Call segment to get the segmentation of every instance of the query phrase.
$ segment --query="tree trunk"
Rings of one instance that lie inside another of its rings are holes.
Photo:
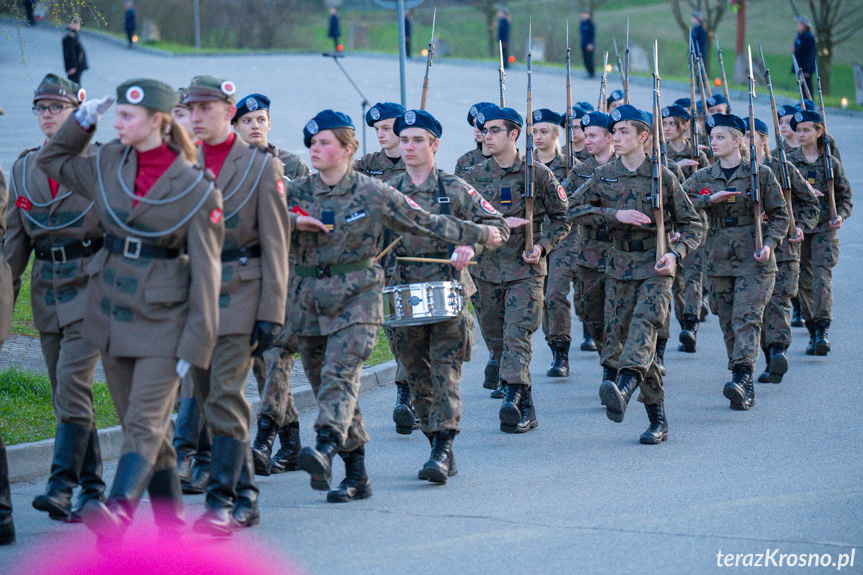
[[[831,91],[830,84],[833,49],[832,35],[828,32],[823,32],[819,31],[817,46],[818,54],[817,52],[818,68],[821,80],[821,84],[824,95],[830,95]],[[813,88],[817,91],[817,78],[813,78]]]
[[[496,9],[492,8],[487,8],[485,11],[488,36],[488,45],[489,55],[493,58],[497,56],[499,51],[497,39],[496,14]]]

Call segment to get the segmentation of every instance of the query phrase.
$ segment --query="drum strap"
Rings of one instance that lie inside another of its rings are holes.
[[[443,180],[442,173],[438,170],[438,181],[435,193],[435,196],[441,215],[451,215],[450,206],[450,199],[446,194],[443,185]],[[448,257],[451,258],[454,251],[454,246],[448,243],[447,248]]]

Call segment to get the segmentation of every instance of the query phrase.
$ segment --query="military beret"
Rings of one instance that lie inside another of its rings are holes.
[[[188,104],[193,102],[214,101],[221,100],[233,105],[236,101],[235,97],[236,87],[232,81],[219,78],[207,75],[200,75],[192,78],[190,85],[184,89],[183,103]]]
[[[560,125],[562,121],[565,126],[565,117],[549,109],[538,109],[533,111],[533,123],[551,123]]]
[[[648,125],[651,127],[653,126],[654,116],[652,113],[653,112],[643,111],[648,121]],[[652,135],[652,130],[651,133]]]
[[[574,104],[574,107],[578,107],[582,109],[586,113],[590,111],[594,111],[595,109],[593,105],[588,102],[578,102]]]
[[[746,126],[743,120],[738,115],[717,113],[707,117],[706,122],[706,128],[708,135],[711,133],[713,128],[723,126],[735,129],[742,133],[746,133]]]
[[[809,99],[804,99],[805,110],[813,111],[816,111],[815,103],[813,100]]]
[[[365,121],[369,127],[373,127],[376,122],[392,118],[396,118],[404,114],[406,110],[403,106],[397,103],[389,102],[382,102],[376,104],[366,112]]]
[[[680,118],[687,122],[690,118],[690,113],[683,107],[675,104],[675,105],[668,106],[662,109],[661,113],[663,118],[674,117]]]
[[[761,120],[756,118],[754,121],[755,127],[755,131],[769,136],[769,132],[766,124]],[[743,118],[744,124],[747,132],[750,131],[749,118]]]
[[[581,117],[585,114],[591,111],[582,108],[576,104],[571,109],[573,125],[577,125]],[[566,127],[566,112],[565,112],[559,116],[561,118],[559,123],[561,127]]]
[[[791,128],[796,131],[797,125],[802,122],[813,122],[823,126],[824,122],[822,116],[816,112],[808,110],[797,111],[790,121]]]
[[[622,90],[617,89],[611,92],[607,98],[607,104],[609,105],[614,102],[624,99],[624,95]]]
[[[580,121],[581,128],[584,129],[590,127],[598,127],[610,131],[610,116],[604,113],[595,111],[589,111],[581,116]]]
[[[684,108],[687,109],[691,108],[692,103],[690,98],[680,98],[674,101],[674,105],[676,105]]]
[[[523,126],[523,118],[517,111],[512,108],[502,108],[493,104],[481,110],[477,115],[476,119],[478,128],[483,129],[483,125],[488,121],[495,120],[507,120],[516,123],[519,127]]]
[[[48,99],[65,101],[74,105],[78,105],[86,99],[86,92],[77,83],[53,74],[47,74],[40,83],[34,93],[33,103],[40,99]]]
[[[181,88],[177,90],[177,96],[178,100],[176,103],[174,107],[176,108],[178,107],[188,109],[188,105],[185,103],[183,101],[185,93],[183,88]]]
[[[480,102],[470,107],[467,116],[468,125],[474,126],[474,122],[478,113],[485,107],[493,104],[489,102]]]
[[[158,80],[145,78],[137,78],[128,80],[117,87],[117,104],[125,104],[136,105],[170,114],[178,100],[178,94],[172,87]]]
[[[795,105],[783,105],[777,109],[777,114],[780,119],[786,116],[792,116],[801,109]]]
[[[629,120],[641,122],[647,125],[648,127],[652,125],[652,117],[646,112],[640,110],[629,104],[625,104],[614,109],[610,114],[609,128],[613,127],[616,123]]]
[[[699,114],[703,114],[703,106],[702,101],[698,100],[696,103],[697,113]]]
[[[436,138],[440,138],[442,131],[442,127],[439,121],[429,113],[423,110],[408,110],[401,116],[397,117],[393,127],[394,132],[398,137],[402,130],[409,128],[422,128],[434,135]]]
[[[707,106],[712,107],[717,106],[723,104],[728,104],[728,101],[723,94],[714,94],[707,99]]]
[[[328,109],[320,112],[304,126],[303,132],[304,136],[304,143],[307,148],[311,148],[311,140],[314,135],[323,130],[330,130],[336,128],[349,128],[354,129],[353,123],[350,117],[343,113]]]
[[[254,93],[243,98],[238,101],[237,110],[231,122],[235,122],[243,115],[259,110],[269,110],[271,101],[267,96],[260,94]]]

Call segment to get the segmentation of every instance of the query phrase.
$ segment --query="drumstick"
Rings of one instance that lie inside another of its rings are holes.
[[[431,263],[446,264],[450,264],[455,263],[451,260],[447,259],[430,258],[416,257],[397,257],[397,261],[413,262],[418,263]],[[471,261],[467,265],[477,265],[477,262]]]
[[[400,236],[395,240],[373,259],[373,263],[377,263],[398,244],[401,240],[403,236]]]

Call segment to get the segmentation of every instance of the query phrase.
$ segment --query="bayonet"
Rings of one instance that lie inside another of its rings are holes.
[[[824,142],[825,164],[828,189],[827,193],[831,222],[836,222],[838,216],[835,199],[835,176],[832,161],[832,145],[830,141],[827,125],[826,113],[823,98],[821,79],[816,58],[815,67],[815,71],[817,82],[820,112],[822,117],[824,131],[823,138]]]
[[[626,84],[625,73],[624,69],[622,65],[616,41],[616,37],[613,37],[613,42],[615,51],[616,59],[617,66],[621,76],[621,82],[622,82],[621,86],[625,89]]]
[[[574,136],[573,129],[572,98],[571,75],[571,50],[569,42],[569,22],[567,19],[566,34],[566,117],[565,123],[566,137],[566,152],[565,156],[566,162],[566,174],[568,175],[573,166]]]
[[[630,104],[629,87],[630,61],[629,27],[629,16],[627,16],[627,21],[626,44],[624,59],[625,72],[624,95],[624,104]]]
[[[727,103],[727,112],[730,113],[731,111],[731,105],[730,101],[729,90],[727,82],[726,74],[723,61],[722,51],[718,40],[718,36],[715,36],[716,47],[717,49],[718,59],[721,71],[721,78],[723,87],[724,95],[726,99]]]
[[[607,50],[604,55],[603,76],[602,74],[600,94],[597,108],[600,112],[607,113],[607,103],[606,99],[607,81],[608,55],[609,55]]]

